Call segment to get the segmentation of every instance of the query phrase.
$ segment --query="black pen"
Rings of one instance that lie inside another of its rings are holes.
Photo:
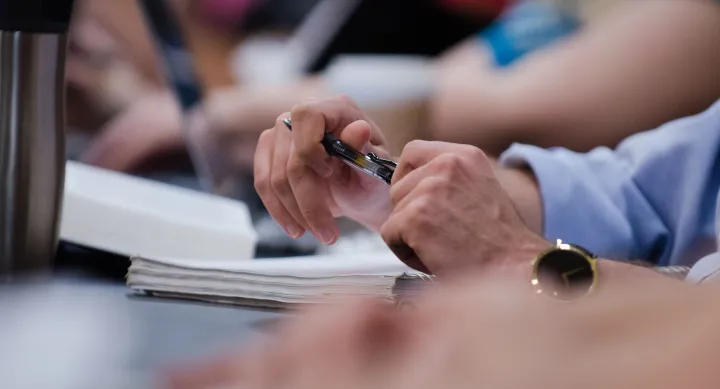
[[[155,41],[160,51],[166,70],[165,74],[169,85],[175,92],[183,111],[187,112],[199,103],[202,98],[202,92],[192,55],[188,49],[177,17],[171,10],[165,0],[142,0],[140,4]]]
[[[328,155],[339,158],[344,162],[350,166],[357,169],[390,185],[392,180],[393,174],[397,164],[393,161],[381,158],[373,153],[364,154],[352,148],[340,140],[334,135],[326,132],[321,142]],[[282,121],[292,132],[292,124],[291,119],[287,118]]]

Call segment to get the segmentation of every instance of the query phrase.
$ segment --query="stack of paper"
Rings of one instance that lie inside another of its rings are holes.
[[[328,302],[349,297],[371,297],[383,299],[391,299],[396,278],[404,274],[417,274],[389,253],[344,256],[323,256],[245,261],[221,261],[133,258],[126,281],[131,288],[159,296],[187,298],[223,303],[266,306],[283,306],[288,304]]]

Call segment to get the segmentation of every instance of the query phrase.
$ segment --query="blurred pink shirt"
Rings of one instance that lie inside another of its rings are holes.
[[[233,24],[241,23],[249,11],[259,3],[266,0],[199,0],[200,6],[204,13],[215,22]],[[441,4],[452,8],[475,9],[486,12],[498,13],[515,0],[436,0]]]
[[[264,0],[198,0],[203,13],[215,22],[221,23],[234,24],[241,23],[251,9]]]

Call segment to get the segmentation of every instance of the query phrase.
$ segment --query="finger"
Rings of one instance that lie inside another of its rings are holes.
[[[406,213],[394,213],[383,225],[381,229],[381,236],[387,245],[396,256],[400,260],[411,268],[428,274],[432,274],[426,265],[422,261],[411,246],[408,244],[405,236],[407,229]]]
[[[302,234],[303,229],[290,214],[278,198],[271,186],[271,172],[273,153],[275,142],[275,131],[273,128],[262,133],[258,140],[258,145],[255,153],[254,168],[254,184],[257,192],[271,216],[281,225],[288,235],[295,238]]]
[[[303,218],[316,238],[327,245],[334,244],[339,235],[337,224],[330,210],[328,202],[329,196],[326,179],[320,176],[303,161],[295,150],[296,145],[294,143],[291,147],[290,157],[287,165],[288,179]]]
[[[364,150],[370,141],[371,133],[371,126],[367,121],[359,120],[352,123],[345,128],[340,135],[339,139],[349,146],[357,150]]]
[[[298,105],[292,109],[293,133],[293,140],[300,159],[312,168],[320,177],[327,177],[331,174],[332,170],[328,156],[321,144],[325,132],[331,132],[339,136],[348,125],[356,121],[364,119],[364,115],[349,99],[342,97],[336,97]]]
[[[398,206],[422,183],[430,180],[432,185],[445,185],[437,176],[436,170],[433,164],[428,164],[411,171],[401,179],[393,184],[390,189],[390,197],[392,202],[395,207],[395,212],[399,212],[402,210]]]
[[[324,117],[320,113],[313,112],[304,106],[301,108],[293,108],[293,142],[297,153],[300,159],[320,176],[326,178],[332,174],[332,169],[330,163],[330,157],[322,145],[326,125]]]
[[[308,225],[300,209],[294,193],[288,179],[287,168],[292,142],[291,134],[287,129],[282,121],[287,118],[290,114],[283,114],[277,119],[275,127],[275,141],[272,160],[271,176],[270,178],[271,186],[276,196],[293,219],[295,223],[284,225],[283,226],[293,238],[297,238],[301,236],[308,227]]]
[[[450,143],[434,141],[426,141],[417,140],[409,142],[403,150],[397,167],[393,176],[393,185],[412,171],[426,164],[438,156],[445,153],[458,153],[464,151],[472,146],[454,144]]]

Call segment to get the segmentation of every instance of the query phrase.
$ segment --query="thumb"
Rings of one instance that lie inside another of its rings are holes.
[[[364,150],[370,141],[371,133],[371,127],[369,123],[363,120],[359,120],[352,123],[345,128],[339,136],[340,140],[356,150]]]

